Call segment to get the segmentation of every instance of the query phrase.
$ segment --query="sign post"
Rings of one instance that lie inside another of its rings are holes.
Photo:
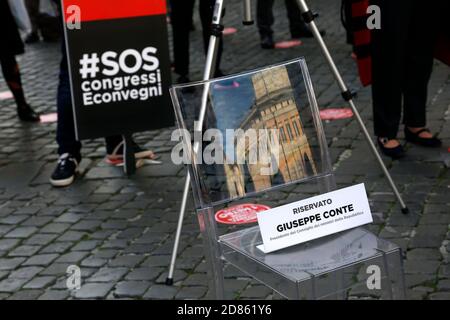
[[[66,24],[64,28],[70,73],[76,136],[78,140],[120,135],[131,138],[133,133],[165,127],[173,125],[174,119],[168,89],[171,83],[170,74],[170,63],[166,19],[166,0],[94,0],[63,0],[63,11]],[[69,28],[69,21],[73,21],[71,14],[76,7],[79,20],[79,28]],[[128,166],[128,174],[136,170]],[[131,148],[124,148],[131,152]],[[130,154],[127,160],[131,160]]]

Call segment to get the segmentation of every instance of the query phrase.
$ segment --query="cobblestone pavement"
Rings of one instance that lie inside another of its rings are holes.
[[[28,125],[17,121],[13,100],[0,100],[0,260],[0,299],[126,298],[161,299],[205,298],[207,291],[204,259],[195,215],[188,214],[185,221],[173,288],[164,285],[172,245],[185,173],[185,168],[170,163],[170,128],[137,135],[137,140],[162,156],[163,165],[143,167],[132,180],[124,177],[120,169],[110,167],[103,162],[105,150],[102,139],[84,142],[83,177],[67,189],[53,189],[47,181],[56,161],[55,124]],[[429,125],[445,141],[445,149],[430,151],[408,144],[408,156],[399,162],[384,159],[412,211],[408,216],[402,214],[354,120],[341,120],[324,123],[340,187],[364,181],[369,192],[374,218],[371,230],[401,246],[405,253],[405,273],[408,297],[412,299],[450,299],[450,229],[450,174],[444,163],[448,156],[447,148],[450,142],[450,69],[436,62],[429,90]],[[225,37],[224,71],[229,74],[300,56],[306,57],[321,108],[345,106],[314,39],[304,39],[303,45],[294,49],[270,51],[260,49],[256,27],[245,28],[241,25],[240,0],[227,1],[226,26],[238,28],[238,33]],[[41,43],[27,47],[27,53],[20,58],[25,87],[30,103],[43,113],[54,113],[60,45]],[[317,24],[327,31],[326,41],[346,80],[359,92],[356,102],[368,127],[372,128],[370,88],[361,89],[339,19],[339,1],[315,0],[309,4],[321,14]],[[231,269],[227,283],[231,298],[271,298],[274,294],[269,290]],[[192,59],[192,80],[200,79],[202,70],[203,56],[199,27],[193,32]],[[275,36],[277,40],[290,39],[283,1],[275,1]],[[79,265],[82,271],[83,287],[72,296],[66,288],[66,270],[69,265]],[[0,78],[0,92],[7,90],[3,78]]]

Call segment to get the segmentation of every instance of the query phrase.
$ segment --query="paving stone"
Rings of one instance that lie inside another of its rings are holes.
[[[445,277],[450,278],[450,266],[449,264],[443,265],[441,265],[439,272],[439,276],[441,277]]]
[[[13,251],[9,252],[8,256],[13,257],[28,257],[33,255],[38,252],[41,248],[40,246],[35,246],[23,245],[25,246],[20,246],[14,249]]]
[[[3,236],[9,232],[14,228],[14,226],[8,225],[0,225],[0,236]]]
[[[271,292],[272,294],[272,290],[264,286],[251,286],[243,291],[241,295],[241,298],[251,298],[256,299],[254,298],[262,299],[266,298]]]
[[[91,282],[114,282],[119,280],[123,278],[124,276],[129,270],[128,268],[112,268],[106,267],[101,269],[90,278],[86,281]]]
[[[145,257],[140,255],[127,255],[123,256],[119,256],[114,259],[110,261],[108,265],[112,267],[128,267],[132,268],[136,266],[145,259]]]
[[[55,254],[60,254],[65,252],[74,245],[73,244],[72,242],[56,242],[51,244],[50,244],[44,248],[39,252],[42,254],[47,254],[47,253],[51,254],[51,253]]]
[[[433,274],[405,274],[405,284],[407,288],[410,288],[415,287],[420,285],[425,286],[434,285],[434,284],[436,280],[436,276]]]
[[[39,212],[40,208],[41,207],[33,206],[27,206],[29,207],[24,207],[18,208],[15,212],[15,214],[20,215],[35,215]]]
[[[69,297],[69,294],[68,290],[48,290],[37,299],[40,300],[63,300]]]
[[[114,296],[120,298],[137,298],[142,296],[147,290],[150,286],[151,284],[150,282],[140,281],[122,281],[124,282],[119,282],[116,287],[114,292]]]
[[[57,254],[39,254],[41,255],[36,255],[31,257],[26,261],[23,264],[23,266],[47,266],[51,264],[58,256]]]
[[[0,259],[0,271],[6,271],[15,269],[25,261],[25,258],[2,258],[4,259]]]
[[[437,290],[440,291],[450,291],[450,279],[446,279],[448,280],[440,280],[437,285]]]
[[[87,283],[82,285],[81,289],[76,291],[74,295],[75,298],[80,299],[104,299],[108,294],[114,286],[114,284],[112,283]]]
[[[21,288],[28,280],[26,279],[13,279],[10,278],[0,281],[0,292],[4,292],[11,293],[15,292]]]
[[[88,240],[84,241],[81,241],[71,249],[74,251],[90,251],[96,248],[100,243],[100,241],[92,240]]]
[[[16,239],[0,239],[0,251],[5,251],[10,250],[16,246],[20,243],[20,240]]]
[[[39,230],[35,227],[17,227],[8,233],[3,237],[7,238],[27,238]]]
[[[141,280],[143,281],[148,280],[148,281],[156,279],[164,270],[163,268],[149,268],[145,267],[147,268],[137,268],[132,271],[126,275],[125,279],[128,280]]]
[[[100,267],[104,266],[107,262],[108,261],[107,259],[97,258],[90,256],[82,261],[81,264],[82,267]]]
[[[71,213],[69,212],[59,216],[56,220],[55,218],[54,222],[59,223],[70,223],[70,224],[78,222],[81,218],[81,216],[75,213]]]
[[[41,294],[42,296],[43,291],[39,290],[24,290],[17,292],[8,298],[8,300],[33,300],[37,299]]]
[[[441,259],[441,255],[439,251],[440,250],[435,249],[421,248],[416,248],[418,249],[414,249],[407,252],[407,259],[410,260],[439,260]]]
[[[450,292],[437,292],[439,293],[434,293],[429,296],[429,299],[432,300],[450,300]]]
[[[143,298],[146,299],[159,299],[164,300],[173,299],[179,290],[180,289],[174,286],[158,285],[154,285],[144,294]]]
[[[4,271],[0,271],[0,280],[4,279],[5,278],[9,275],[9,272]]]
[[[52,234],[42,234],[38,233],[29,238],[24,241],[24,244],[31,245],[46,245],[52,242],[57,236],[58,235]]]
[[[81,221],[72,226],[70,229],[73,230],[83,231],[92,232],[98,229],[101,224],[101,221],[93,220],[88,220],[86,221]]]
[[[28,216],[26,215],[11,215],[4,218],[0,219],[0,224],[17,225],[28,218]]]
[[[50,285],[54,282],[56,278],[54,277],[48,276],[44,276],[42,277],[37,277],[33,279],[25,285],[24,286],[25,289],[41,289],[45,288]]]
[[[188,276],[184,282],[183,280],[183,285],[188,286],[205,286],[206,283],[207,285],[208,279],[206,274],[196,273]]]
[[[110,259],[114,258],[119,252],[118,250],[108,249],[103,249],[105,250],[100,250],[96,252],[95,252],[94,256],[97,258]]]
[[[63,263],[76,264],[80,262],[82,260],[90,253],[86,252],[83,252],[79,251],[81,252],[70,252],[59,257],[56,261],[56,263]]]
[[[39,267],[25,267],[14,270],[10,275],[9,278],[16,279],[30,279],[37,275],[37,274],[43,270],[43,268]]]
[[[53,276],[58,276],[65,275],[67,271],[69,264],[63,263],[54,263],[50,265],[40,273],[40,275]]]
[[[175,297],[177,299],[200,299],[206,295],[207,289],[206,287],[201,287],[198,286],[194,287],[184,287],[179,291]]]
[[[20,224],[23,226],[28,226],[41,227],[47,224],[51,221],[52,221],[52,217],[48,217],[42,216],[44,217],[32,217]]]
[[[66,231],[66,232],[56,240],[61,241],[63,242],[66,241],[79,241],[84,237],[86,236],[86,233],[82,232],[74,231]]]
[[[47,225],[40,230],[41,233],[54,233],[58,234],[62,233],[68,229],[69,229],[70,225],[69,223],[51,223]]]
[[[170,256],[161,256],[157,255],[155,256],[151,256],[146,259],[142,264],[141,266],[150,267],[166,267],[170,262]]]

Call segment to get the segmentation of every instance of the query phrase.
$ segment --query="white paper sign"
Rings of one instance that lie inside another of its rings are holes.
[[[354,186],[349,187],[299,201],[257,213],[258,221],[263,241],[263,246],[257,247],[267,253],[339,232],[369,223],[373,221],[365,189],[364,184],[359,184]]]

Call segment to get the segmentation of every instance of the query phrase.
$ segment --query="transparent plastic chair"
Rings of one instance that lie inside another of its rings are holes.
[[[359,296],[387,299],[402,299],[405,295],[401,249],[397,246],[376,236],[363,228],[357,228],[267,254],[257,248],[262,242],[255,211],[270,207],[275,207],[334,190],[336,186],[326,139],[320,117],[319,110],[305,60],[302,58],[251,71],[208,81],[172,86],[171,95],[178,122],[181,150],[177,161],[187,163],[190,175],[195,207],[204,244],[210,282],[210,292],[216,299],[233,298],[225,289],[224,269],[230,265],[289,299],[346,299]],[[200,131],[197,122],[200,118],[202,123]]]

